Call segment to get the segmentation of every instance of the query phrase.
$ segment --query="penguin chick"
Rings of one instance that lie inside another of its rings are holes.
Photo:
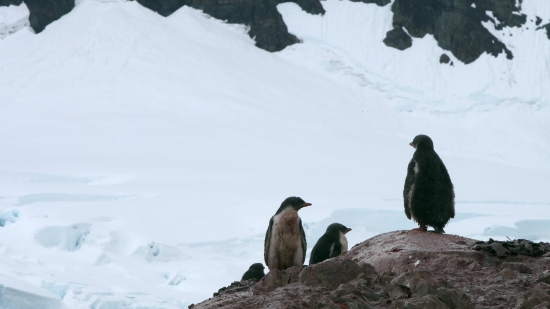
[[[310,265],[319,263],[325,260],[339,255],[348,251],[348,243],[345,234],[352,230],[341,224],[337,223],[333,223],[328,226],[326,231],[324,235],[320,237],[320,238],[315,245],[312,250],[309,262]]]
[[[241,280],[255,279],[258,281],[264,277],[265,275],[264,271],[264,267],[262,263],[253,263],[249,268],[243,275]]]
[[[427,226],[433,227],[436,233],[444,233],[443,229],[450,219],[455,217],[454,200],[455,196],[454,192],[454,188],[447,170],[444,164],[435,151],[431,138],[425,135],[417,135],[410,144],[416,150],[408,166],[403,193],[405,212],[408,218],[413,220],[419,224],[419,228],[414,230],[427,231]]]
[[[264,246],[264,260],[269,269],[283,270],[293,266],[302,266],[305,260],[307,245],[301,219],[298,215],[298,210],[311,205],[311,203],[307,203],[299,197],[289,197],[283,201],[280,207],[270,221],[266,234]]]

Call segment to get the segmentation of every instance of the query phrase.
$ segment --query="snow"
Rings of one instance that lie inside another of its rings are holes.
[[[25,3],[18,6],[12,5],[6,7],[4,6],[0,6],[0,40],[20,30],[25,27],[29,27],[29,15],[30,13]]]
[[[504,28],[513,35],[502,38],[515,55],[514,61],[485,55],[467,67],[452,57],[455,67],[439,64],[440,49],[432,36],[413,40],[413,47],[401,53],[381,43],[391,25],[391,9],[374,5],[330,0],[324,1],[325,16],[308,15],[292,3],[278,6],[291,32],[304,41],[274,54],[256,48],[243,26],[226,24],[185,6],[166,19],[134,2],[105,2],[84,0],[71,12],[36,35],[26,28],[0,40],[0,269],[0,283],[10,294],[34,301],[40,297],[50,298],[52,306],[75,308],[184,308],[211,296],[219,288],[239,279],[252,263],[263,262],[263,240],[269,220],[285,197],[297,195],[314,205],[299,211],[307,234],[308,253],[329,224],[337,221],[353,229],[347,236],[350,246],[383,232],[416,227],[403,213],[402,188],[408,163],[414,151],[408,144],[416,134],[430,134],[455,184],[457,215],[445,229],[448,233],[480,239],[528,238],[535,241],[550,241],[550,201],[550,153],[549,66],[544,56],[550,45],[543,31]],[[524,0],[525,14],[550,18],[550,5]]]

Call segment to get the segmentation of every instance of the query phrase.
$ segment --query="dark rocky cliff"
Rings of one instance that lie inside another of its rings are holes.
[[[428,34],[433,35],[440,47],[451,52],[457,59],[467,64],[476,60],[481,54],[486,53],[496,56],[504,53],[509,60],[514,56],[507,46],[485,28],[481,22],[492,22],[498,31],[506,27],[522,27],[526,22],[527,16],[521,13],[521,1],[511,0],[395,0],[391,7],[393,14],[393,30],[389,31],[383,41],[387,46],[403,50],[413,46],[413,38],[421,38]],[[279,51],[288,46],[299,42],[299,38],[289,32],[280,13],[277,9],[277,5],[284,2],[294,2],[309,14],[325,14],[321,0],[162,0],[136,0],[142,5],[164,16],[168,16],[184,5],[198,9],[211,16],[229,23],[242,24],[249,27],[249,36],[254,39],[258,47],[271,52]],[[38,34],[49,24],[72,10],[74,6],[74,0],[24,0],[30,11],[30,25]],[[349,0],[355,2],[369,3],[384,6],[390,4],[391,0]],[[19,5],[23,0],[0,0],[0,7],[12,4]],[[550,40],[550,23],[539,27],[539,29],[545,29]],[[537,26],[543,21],[537,17]]]
[[[535,243],[525,240],[502,242],[495,241],[483,242],[457,236],[411,231],[397,231],[376,236],[356,246],[344,255],[305,268],[293,267],[284,271],[272,271],[257,283],[252,280],[237,282],[218,291],[215,296],[199,304],[190,306],[194,309],[217,308],[235,309],[288,308],[321,308],[350,309],[354,308],[437,309],[501,308],[534,309],[550,308],[550,243]]]
[[[427,34],[432,34],[441,48],[451,51],[456,58],[467,64],[476,60],[481,54],[486,53],[496,56],[501,53],[505,53],[508,60],[513,58],[512,52],[483,26],[482,22],[493,22],[498,30],[507,27],[520,27],[525,24],[527,19],[526,15],[520,14],[521,8],[521,0],[516,7],[516,0],[396,0],[391,8],[394,13],[393,22],[394,29],[390,31],[384,41],[386,45],[403,50],[411,46],[409,35],[420,39]],[[486,14],[489,10],[497,20]]]

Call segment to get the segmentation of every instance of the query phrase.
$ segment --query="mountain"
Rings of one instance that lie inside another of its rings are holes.
[[[395,26],[394,1],[388,4],[330,0],[320,2],[323,11],[312,11],[316,2],[280,3],[275,6],[289,34],[300,41],[273,52],[258,47],[258,35],[250,37],[253,24],[225,22],[186,4],[165,17],[137,2],[84,0],[41,31],[33,28],[31,3],[1,7],[3,29],[11,29],[0,42],[0,285],[14,297],[29,296],[35,309],[46,299],[52,307],[85,308],[181,308],[209,297],[213,291],[241,277],[250,264],[263,261],[263,240],[269,219],[286,197],[296,195],[314,204],[301,212],[310,249],[329,223],[340,222],[353,229],[348,238],[350,247],[378,234],[415,227],[403,214],[402,193],[406,169],[414,150],[408,145],[417,133],[430,135],[455,184],[457,215],[445,229],[448,233],[479,240],[524,238],[536,241],[550,241],[548,205],[550,159],[549,66],[546,54],[550,45],[545,26],[550,19],[550,6],[540,1],[523,1],[513,15],[526,16],[524,25],[496,27],[502,23],[497,13],[481,25],[514,55],[509,60],[504,49],[495,56],[484,52],[468,65],[438,43],[435,30],[419,38],[400,20],[401,29],[410,36],[411,47],[401,51],[383,43]],[[439,63],[442,53],[451,61]],[[436,21],[446,14],[434,13]]]

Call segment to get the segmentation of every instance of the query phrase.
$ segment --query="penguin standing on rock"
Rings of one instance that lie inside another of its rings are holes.
[[[339,255],[348,251],[348,243],[345,234],[352,230],[341,224],[337,223],[333,223],[328,226],[326,231],[324,235],[319,239],[313,248],[310,258],[309,263],[310,265],[319,263],[325,260]]]
[[[264,269],[265,267],[260,263],[253,263],[249,268],[243,275],[241,281],[251,279],[257,279],[258,282],[261,279],[265,276]]]
[[[454,202],[454,188],[447,170],[443,162],[434,150],[431,138],[425,135],[417,135],[410,144],[416,150],[409,164],[403,192],[405,212],[408,218],[413,220],[419,224],[419,228],[414,230],[427,231],[427,226],[433,227],[436,233],[444,233],[443,229],[450,219],[455,217]]]
[[[298,210],[311,205],[311,203],[307,203],[299,197],[289,197],[283,201],[280,207],[270,221],[266,234],[264,246],[264,259],[266,264],[270,270],[284,270],[293,266],[302,266],[305,260],[307,245],[301,219],[298,215]]]

